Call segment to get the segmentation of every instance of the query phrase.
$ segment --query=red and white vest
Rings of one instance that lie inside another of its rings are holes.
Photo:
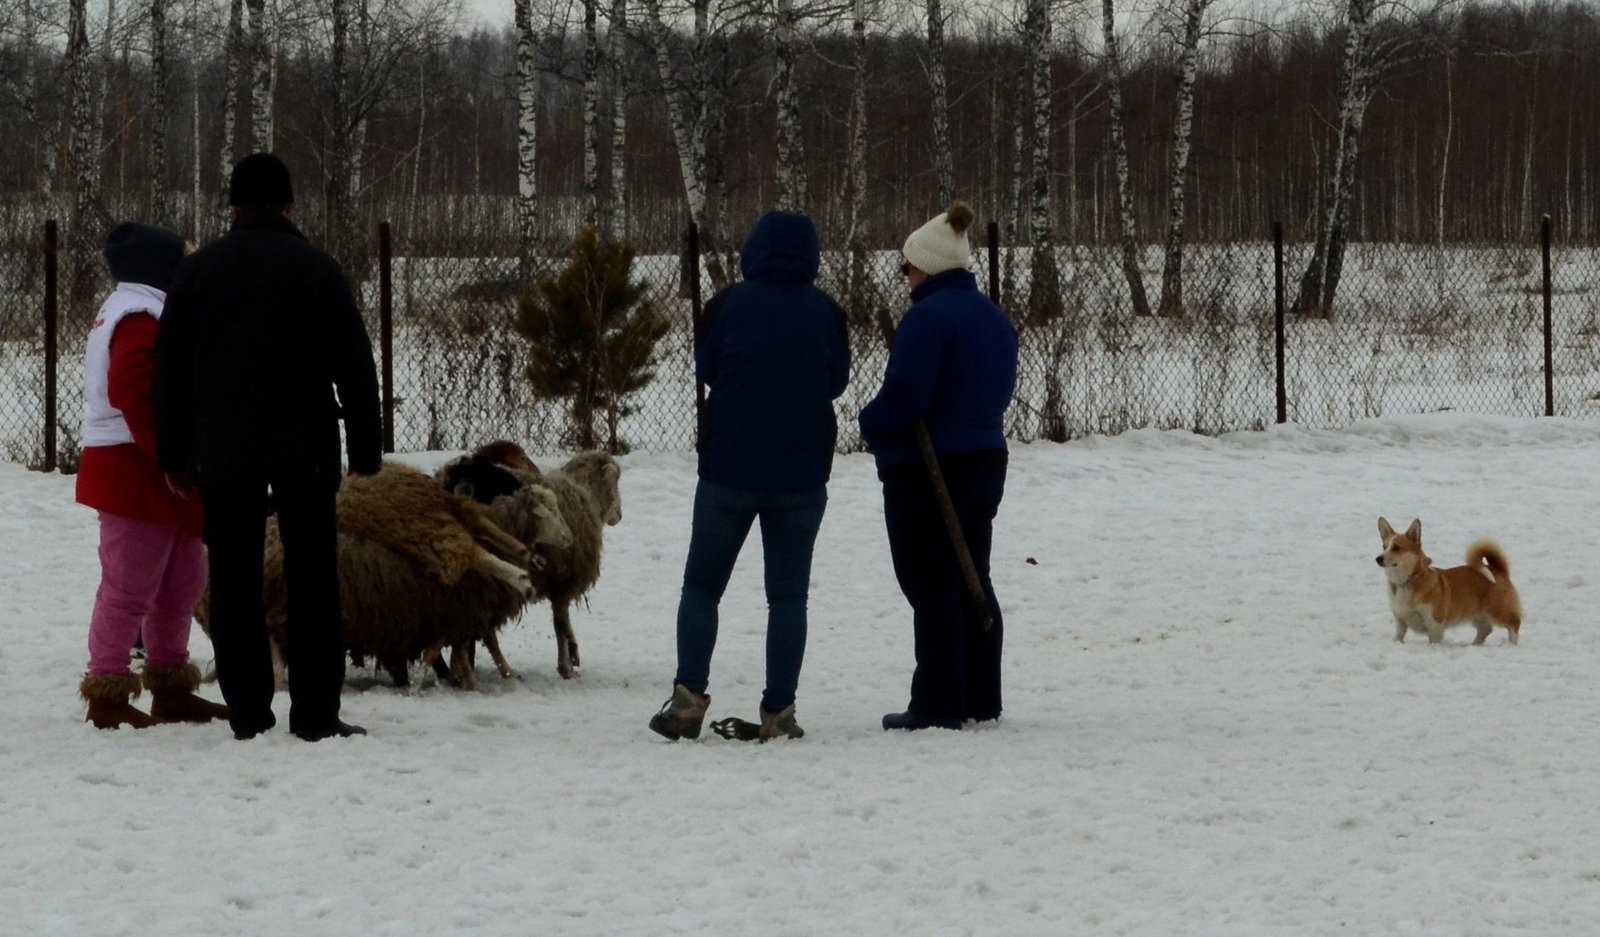
[[[131,313],[147,313],[159,319],[164,307],[165,293],[153,287],[135,283],[118,283],[100,309],[88,335],[84,361],[85,407],[82,427],[81,446],[111,446],[131,443],[135,440],[121,412],[110,404],[108,393],[112,338],[121,319]]]

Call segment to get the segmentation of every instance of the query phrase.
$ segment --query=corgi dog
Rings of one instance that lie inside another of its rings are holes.
[[[1445,628],[1470,623],[1477,630],[1475,645],[1483,644],[1496,624],[1506,628],[1511,645],[1518,643],[1521,618],[1520,598],[1510,579],[1508,563],[1499,547],[1490,540],[1477,540],[1466,550],[1466,565],[1444,569],[1435,568],[1422,548],[1420,520],[1413,520],[1404,533],[1397,533],[1382,516],[1377,521],[1384,551],[1375,558],[1388,580],[1390,606],[1396,622],[1395,640],[1403,642],[1409,629],[1427,633],[1429,643],[1440,643]]]

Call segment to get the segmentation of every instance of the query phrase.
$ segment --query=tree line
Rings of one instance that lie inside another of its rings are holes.
[[[1315,247],[1295,300],[1303,310],[1330,305],[1345,240],[1525,242],[1548,212],[1563,239],[1600,240],[1600,7],[1592,2],[1318,0],[1267,23],[1208,0],[936,0],[511,0],[505,25],[464,27],[461,0],[109,0],[92,12],[84,0],[0,0],[0,198],[11,205],[70,205],[70,231],[100,230],[113,216],[136,215],[207,237],[224,225],[226,167],[248,151],[275,150],[296,169],[302,219],[348,263],[360,264],[378,218],[427,238],[426,250],[470,254],[508,243],[528,258],[569,241],[582,225],[647,244],[677,244],[687,218],[698,222],[716,281],[729,275],[718,258],[761,211],[780,206],[812,213],[827,243],[862,251],[897,246],[907,230],[960,196],[1002,226],[1005,242],[1039,247],[1120,243],[1137,311],[1181,312],[1184,243],[1267,238],[1272,221]],[[1055,261],[1036,250],[1031,294],[1050,304]],[[1162,254],[1159,288],[1145,299],[1140,256],[1152,247]]]

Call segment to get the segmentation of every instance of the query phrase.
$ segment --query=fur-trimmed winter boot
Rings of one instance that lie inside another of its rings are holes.
[[[152,699],[150,716],[156,721],[166,723],[181,722],[202,723],[217,719],[227,720],[228,708],[224,705],[208,701],[193,693],[201,683],[201,674],[193,662],[176,667],[165,668],[146,665],[142,677],[144,688],[151,691]]]
[[[82,678],[79,689],[80,697],[88,703],[86,720],[100,729],[114,729],[124,726],[143,728],[158,724],[158,720],[133,706],[129,700],[141,693],[140,679],[132,674],[108,675],[87,674]]]

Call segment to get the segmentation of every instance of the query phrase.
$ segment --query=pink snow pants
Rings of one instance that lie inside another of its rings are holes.
[[[129,675],[132,650],[142,633],[148,667],[177,668],[189,662],[188,645],[194,608],[206,585],[207,565],[202,539],[170,525],[133,519],[100,512],[100,556],[102,575],[89,628],[89,675]]]

